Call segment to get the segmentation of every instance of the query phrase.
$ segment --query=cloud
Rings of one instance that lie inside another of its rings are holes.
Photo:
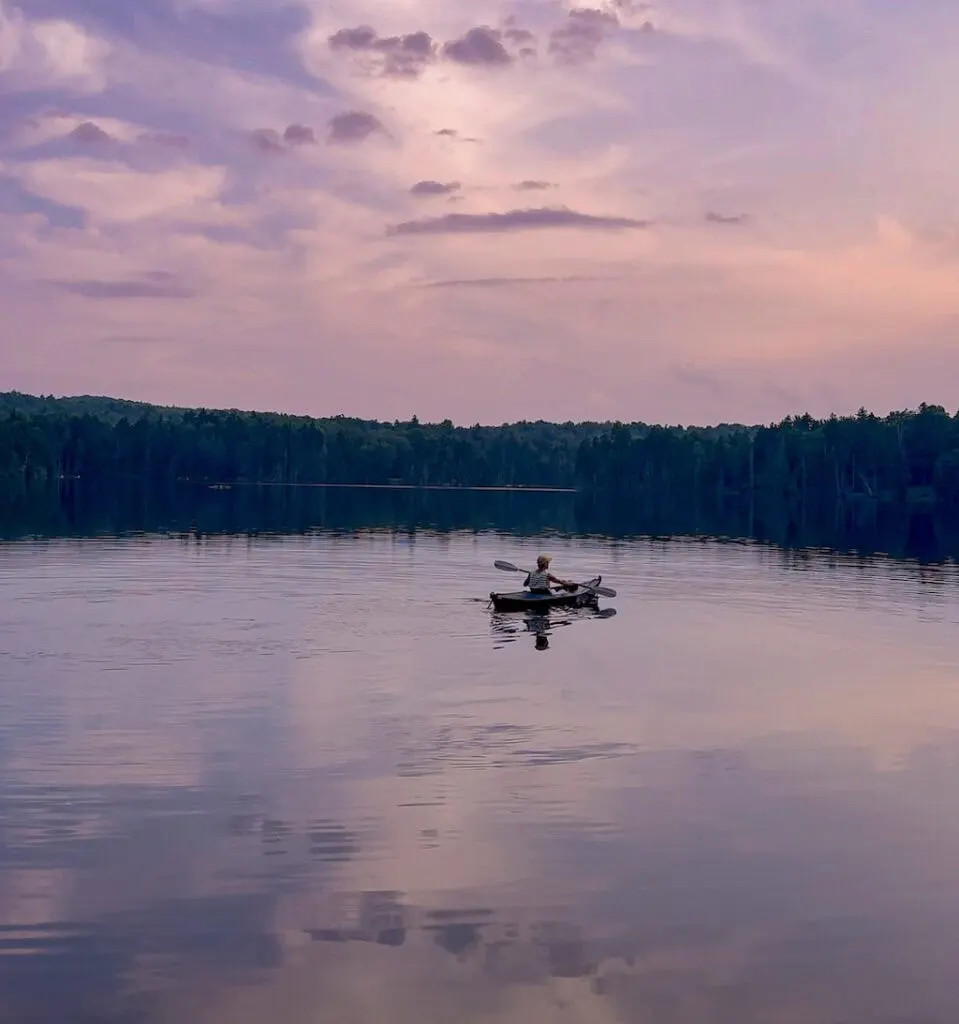
[[[369,113],[357,111],[349,111],[333,116],[328,123],[328,140],[332,143],[345,143],[362,141],[379,132],[385,132],[384,126],[377,117]]]
[[[495,277],[448,279],[429,282],[422,286],[428,288],[487,288],[492,289],[501,288],[524,287],[543,285],[564,285],[605,281],[609,278],[593,275],[552,275],[535,277]]]
[[[206,216],[221,216],[219,199],[227,179],[226,168],[191,164],[171,169],[132,169],[119,163],[89,158],[28,160],[12,167],[24,188],[33,194],[60,205],[81,210],[96,223],[131,223],[147,220],[155,221],[158,227],[186,214],[196,219]],[[119,262],[128,262],[129,256],[124,246],[136,245],[133,239],[117,239],[112,242],[119,248]],[[60,255],[67,257],[69,249]]]
[[[420,31],[404,35],[391,37],[378,40],[377,47],[386,57],[384,68],[385,74],[394,75],[413,76],[419,73],[423,67],[435,58],[436,45],[428,33]]]
[[[257,0],[236,4],[205,0],[138,0],[134,4],[69,0],[25,0],[19,6],[43,13],[43,20],[34,24],[45,27],[54,45],[57,63],[66,64],[66,53],[71,55],[69,63],[87,68],[84,73],[91,83],[84,91],[99,91],[115,77],[120,63],[131,57],[163,57],[183,68],[196,63],[293,84],[302,89],[317,92],[325,91],[322,83],[304,70],[292,51],[291,43],[310,21],[305,5],[292,3],[264,4]],[[64,26],[72,28],[70,39]]]
[[[249,139],[254,148],[260,152],[271,154],[281,153],[285,151],[280,135],[276,130],[269,128],[258,128],[253,130],[249,134]]]
[[[353,28],[343,28],[329,36],[328,43],[332,49],[367,50],[372,49],[378,38],[376,31],[371,26],[361,26]]]
[[[97,93],[105,87],[104,66],[112,48],[105,40],[87,33],[81,26],[66,18],[30,19],[16,6],[7,7],[6,2],[0,2],[0,72],[8,78],[8,87],[33,89],[60,88],[79,93]]]
[[[3,124],[0,133],[0,285],[7,322],[24,324],[38,345],[15,350],[0,327],[0,355],[13,386],[150,388],[157,397],[257,405],[265,393],[288,408],[406,415],[393,380],[409,382],[401,401],[442,416],[511,416],[525,399],[474,384],[491,352],[515,369],[544,368],[552,389],[536,399],[538,414],[565,413],[552,396],[583,380],[583,415],[627,417],[639,401],[652,417],[772,417],[786,411],[766,383],[789,382],[824,404],[821,364],[845,375],[836,392],[855,406],[944,399],[959,383],[954,341],[959,300],[954,243],[921,241],[935,225],[950,225],[959,149],[940,101],[959,81],[947,43],[959,28],[959,8],[939,0],[904,11],[874,4],[868,33],[858,4],[675,0],[654,7],[609,0],[557,0],[501,4],[387,3],[365,0],[268,4],[266,0],[0,1]],[[137,302],[84,301],[68,292],[27,287],[42,281],[127,282],[133,267],[174,266],[218,301],[153,303],[149,334],[185,343],[197,362],[151,366],[97,357],[102,337],[141,333]],[[724,398],[668,375],[669,364],[708,368],[746,359],[745,384]],[[217,376],[225,348],[247,345],[251,363]],[[415,199],[417,182],[462,183],[462,189]],[[312,326],[320,320],[336,356],[317,354]],[[654,231],[603,229],[638,218],[658,225]],[[538,60],[521,60],[528,32],[538,41]],[[101,130],[84,143],[69,134],[86,122]],[[421,281],[484,282],[426,289]],[[509,347],[518,330],[526,340],[521,358]],[[513,210],[563,204],[567,213]],[[902,236],[876,230],[893,218]],[[882,371],[868,360],[882,350]]]
[[[316,142],[315,132],[311,127],[299,124],[289,124],[283,134],[284,141],[291,145],[297,145],[312,144]]]
[[[551,33],[548,47],[549,53],[562,63],[569,64],[579,64],[595,58],[599,47],[608,34],[619,26],[619,19],[610,11],[591,8],[574,8],[569,11],[565,24]]]
[[[81,144],[88,145],[99,145],[113,141],[112,136],[101,128],[95,123],[91,121],[84,121],[77,125],[70,133],[70,137]]]
[[[137,299],[168,299],[181,300],[196,297],[196,290],[181,283],[170,272],[162,271],[145,272],[135,279],[108,280],[88,279],[47,281],[48,285],[58,290],[92,300]]]
[[[706,222],[721,225],[741,225],[748,222],[750,218],[747,214],[726,215],[712,211],[708,211],[705,215]]]
[[[502,33],[504,38],[515,44],[526,46],[530,46],[536,43],[536,38],[532,32],[526,29],[517,27],[508,27]]]
[[[560,207],[556,208],[518,209],[500,213],[468,214],[450,214],[400,223],[387,229],[388,234],[397,235],[458,234],[487,233],[563,228],[575,228],[596,230],[636,229],[648,227],[648,222],[627,217],[591,215]]]
[[[512,63],[514,58],[508,52],[502,42],[502,32],[486,26],[480,26],[469,29],[464,36],[446,43],[443,48],[444,55],[456,63],[473,66],[506,66]]]
[[[459,139],[460,141],[468,143],[479,143],[481,139],[471,136],[463,136],[458,130],[446,127],[436,130],[432,134],[442,137]]]
[[[370,26],[364,25],[359,27],[341,29],[329,36],[328,43],[330,48],[337,51],[350,51],[374,58],[371,69],[388,76],[414,77],[436,58],[437,45],[428,33],[420,30],[402,35],[382,37]]]
[[[12,214],[22,214],[41,218],[47,225],[57,228],[72,230],[84,229],[87,222],[86,211],[75,205],[56,202],[35,193],[24,187],[18,179],[12,176],[0,174],[0,216]]]
[[[449,182],[440,182],[432,180],[421,180],[413,185],[409,190],[411,194],[418,196],[430,196],[447,195],[457,192],[461,187],[460,183],[455,181]]]
[[[190,141],[188,137],[181,134],[169,132],[145,132],[140,134],[139,139],[140,142],[147,145],[153,145],[175,149],[187,149],[190,145]]]

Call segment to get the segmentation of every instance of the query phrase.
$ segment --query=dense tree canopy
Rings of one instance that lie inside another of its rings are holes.
[[[262,413],[165,408],[104,398],[53,399],[8,393],[0,396],[0,480],[7,485],[59,479],[119,477],[155,482],[399,484],[453,486],[534,486],[565,487],[629,497],[632,502],[675,501],[682,496],[710,505],[763,495],[801,507],[837,501],[884,503],[924,500],[959,506],[959,418],[936,405],[879,417],[862,410],[855,416],[820,420],[801,415],[764,428],[730,425],[707,428],[587,423],[519,423],[495,427],[460,427],[411,421],[386,423],[341,417],[321,419]]]

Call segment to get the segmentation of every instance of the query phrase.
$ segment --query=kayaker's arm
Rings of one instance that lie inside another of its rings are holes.
[[[570,581],[561,579],[555,576],[551,573],[548,573],[548,578],[550,582],[566,588],[570,587],[575,585]]]

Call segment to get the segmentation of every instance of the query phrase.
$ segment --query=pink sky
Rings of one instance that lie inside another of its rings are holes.
[[[959,5],[953,0],[611,0],[599,9],[543,0],[499,4],[482,0],[137,0],[126,6],[81,0],[0,0],[0,388],[59,394],[96,393],[168,403],[490,423],[523,418],[644,420],[690,423],[769,420],[793,413],[912,407],[925,400],[954,408],[959,387],[959,143],[950,108],[959,87]]]

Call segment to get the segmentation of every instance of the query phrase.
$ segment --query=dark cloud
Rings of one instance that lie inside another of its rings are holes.
[[[571,210],[564,207],[553,208],[518,209],[500,213],[472,214],[451,214],[399,223],[386,229],[389,235],[460,234],[477,233],[489,233],[558,228],[575,228],[599,230],[647,228],[648,222],[631,218],[590,215]]]
[[[167,132],[151,132],[140,134],[139,139],[140,143],[150,144],[179,149],[185,149],[189,147],[191,141],[184,135]]]
[[[505,48],[502,41],[502,32],[484,25],[470,29],[463,37],[446,43],[443,48],[444,55],[449,59],[461,64],[479,66],[508,66],[514,59]]]
[[[411,194],[418,196],[429,196],[448,195],[458,191],[461,187],[460,183],[455,181],[445,183],[432,180],[423,180],[414,184],[409,190]]]
[[[273,129],[269,128],[259,128],[252,130],[249,134],[249,139],[254,148],[263,153],[281,153],[285,151],[279,133]]]
[[[142,274],[135,278],[123,280],[103,280],[91,279],[69,280],[54,280],[46,283],[58,290],[92,300],[127,299],[139,299],[143,298],[179,300],[193,298],[196,294],[196,290],[179,282],[175,276],[167,271],[153,271]]]
[[[600,45],[609,33],[619,26],[618,18],[612,12],[591,8],[574,8],[569,11],[565,24],[550,34],[549,53],[562,63],[576,64],[585,62],[594,58]]]
[[[288,144],[295,145],[312,144],[316,142],[314,130],[311,127],[293,123],[287,126],[283,134],[283,138]]]
[[[384,131],[382,123],[373,115],[365,112],[349,111],[337,115],[330,119],[328,126],[328,140],[332,143],[341,143],[363,141],[375,133]]]
[[[346,28],[339,30],[328,38],[329,47],[334,50],[346,50],[371,56],[376,60],[376,66],[381,74],[399,77],[414,77],[436,58],[437,45],[430,35],[423,30],[396,36],[380,37],[372,27],[363,25],[353,28]]]
[[[371,49],[378,38],[376,31],[371,26],[360,26],[355,28],[344,28],[337,31],[328,38],[328,45],[333,49],[365,50]]]
[[[392,76],[413,77],[419,74],[425,66],[435,59],[437,46],[429,34],[421,31],[405,35],[380,39],[376,47],[385,55],[384,73]]]
[[[705,216],[705,220],[710,223],[725,225],[741,225],[749,221],[749,216],[745,214],[730,215],[726,215],[712,211],[708,211]]]
[[[513,187],[519,191],[537,191],[550,189],[556,187],[554,183],[542,180],[527,179],[516,183]]]
[[[114,138],[92,121],[86,121],[77,125],[70,133],[70,138],[84,145],[99,145],[113,141]]]

